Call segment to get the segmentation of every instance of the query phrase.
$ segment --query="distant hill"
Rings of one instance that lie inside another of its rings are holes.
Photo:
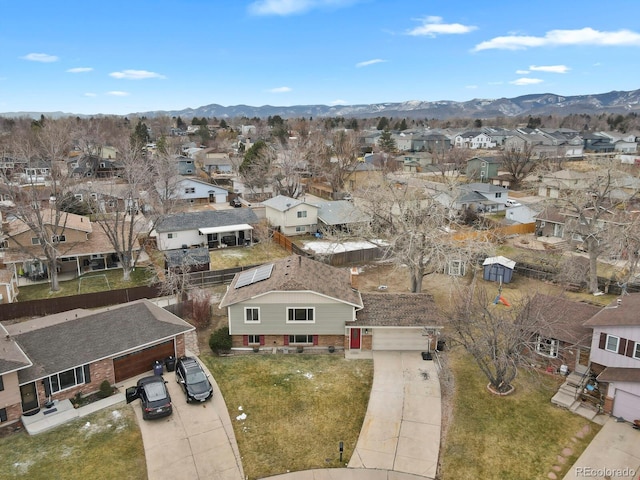
[[[128,115],[153,117],[164,115],[168,116],[222,118],[256,117],[263,118],[278,115],[284,118],[305,117],[346,117],[367,118],[383,116],[390,117],[425,118],[445,119],[454,117],[471,118],[490,118],[500,116],[531,116],[607,113],[621,113],[640,112],[640,89],[632,91],[616,91],[600,94],[565,96],[549,93],[525,95],[513,98],[485,99],[475,99],[463,102],[449,101],[409,101],[397,103],[387,103],[331,106],[323,105],[272,106],[268,105],[257,107],[245,105],[225,106],[214,104],[181,110],[137,112]],[[0,116],[11,117],[27,116],[38,119],[41,114],[55,118],[66,115],[77,116],[74,114],[35,112],[0,113]],[[88,115],[77,115],[84,118]]]

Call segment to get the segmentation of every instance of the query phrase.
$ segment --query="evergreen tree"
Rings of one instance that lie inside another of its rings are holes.
[[[379,141],[379,145],[382,151],[386,153],[390,153],[396,150],[397,145],[396,144],[395,139],[392,138],[391,132],[386,128],[381,135]]]

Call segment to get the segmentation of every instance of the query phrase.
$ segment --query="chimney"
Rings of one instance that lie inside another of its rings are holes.
[[[357,290],[358,288],[358,279],[359,271],[358,267],[351,267],[350,272],[350,279],[351,287]]]

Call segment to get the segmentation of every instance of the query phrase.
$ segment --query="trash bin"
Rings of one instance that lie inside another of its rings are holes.
[[[444,340],[438,340],[436,350],[442,352],[440,351],[444,351],[446,347],[446,341]]]
[[[156,360],[153,365],[153,369],[154,375],[162,375],[163,373],[163,367],[162,363],[158,360]]]
[[[171,356],[170,356],[165,359],[165,365],[167,372],[172,372],[175,370],[175,366],[176,362],[175,357]]]

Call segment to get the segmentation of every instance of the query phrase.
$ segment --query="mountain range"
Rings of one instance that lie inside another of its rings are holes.
[[[630,91],[612,91],[607,93],[570,96],[565,96],[549,93],[533,94],[510,98],[488,99],[475,99],[463,102],[451,101],[414,101],[353,105],[316,105],[272,106],[268,105],[257,107],[245,105],[227,106],[212,104],[195,108],[187,108],[182,110],[137,112],[129,115],[150,117],[161,116],[192,118],[192,117],[223,118],[257,117],[262,118],[278,115],[285,118],[311,117],[315,118],[330,117],[344,117],[367,118],[384,116],[389,117],[424,118],[428,119],[469,118],[484,118],[526,116],[534,116],[607,113],[624,114],[640,111],[640,89]],[[0,115],[6,117],[19,117],[23,116],[38,118],[42,114],[48,117],[76,116],[75,114],[59,112],[7,112]],[[89,115],[77,115],[84,118]]]

